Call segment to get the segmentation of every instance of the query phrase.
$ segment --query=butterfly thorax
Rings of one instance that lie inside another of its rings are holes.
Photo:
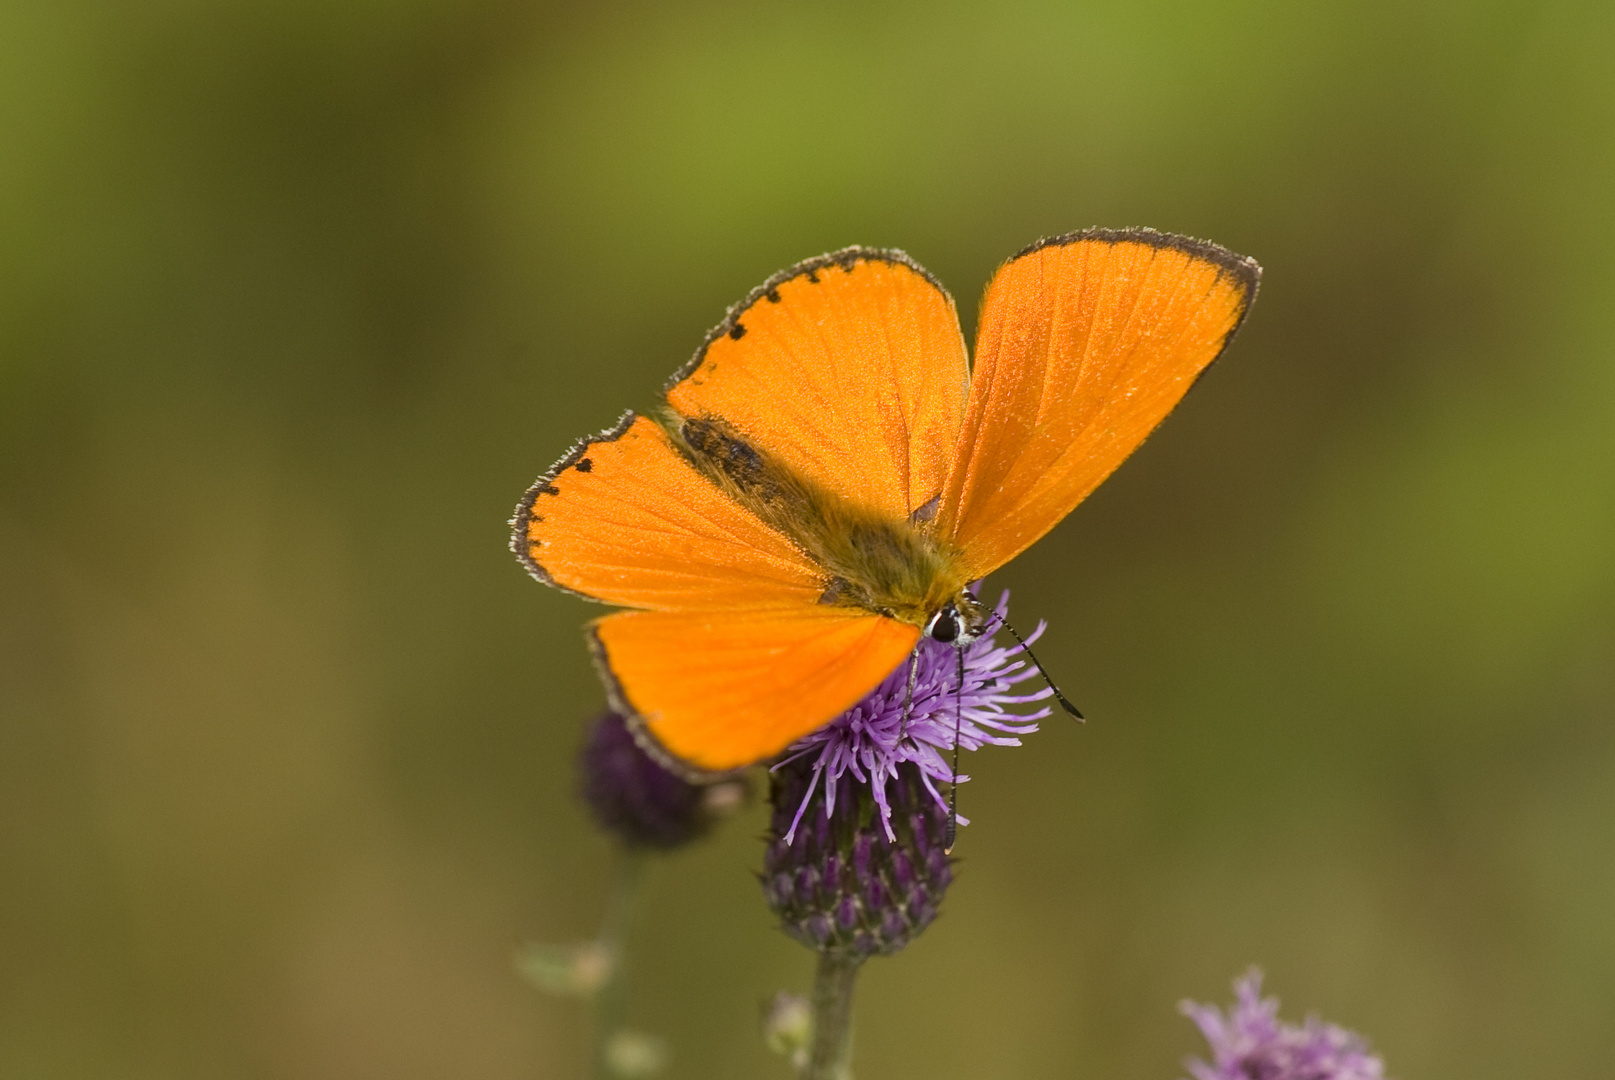
[[[896,520],[812,482],[717,418],[688,419],[674,415],[664,421],[678,447],[702,473],[772,528],[789,538],[825,575],[821,604],[863,609],[926,629],[945,608],[957,613],[962,630],[974,637],[986,617],[967,589],[957,550],[936,536],[924,511]]]

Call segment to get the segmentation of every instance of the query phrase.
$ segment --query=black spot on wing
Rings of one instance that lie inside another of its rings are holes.
[[[736,339],[745,333],[740,320],[752,306],[765,299],[772,303],[781,303],[780,286],[800,278],[813,285],[821,283],[820,271],[833,266],[850,273],[862,262],[879,262],[907,268],[927,282],[951,303],[951,298],[936,278],[901,250],[854,246],[810,258],[774,274],[739,303],[730,308],[725,319],[710,331],[693,357],[670,377],[663,389],[664,394],[700,369],[711,346],[725,335]]]
[[[559,497],[560,491],[554,482],[562,473],[575,465],[584,473],[592,470],[592,460],[587,455],[589,448],[597,444],[613,442],[625,435],[637,418],[635,412],[627,411],[612,428],[579,441],[527,490],[509,523],[512,529],[511,549],[531,576],[555,587],[588,598],[593,598],[557,584],[545,568],[536,561],[535,553],[542,542],[528,535],[532,525],[544,522],[543,516],[535,513],[535,505],[540,496]]]
[[[729,337],[734,340],[740,340],[747,332],[745,326],[739,322],[735,322],[728,332]]]

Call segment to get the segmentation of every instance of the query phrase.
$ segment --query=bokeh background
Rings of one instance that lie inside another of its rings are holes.
[[[1237,344],[1151,442],[1066,523],[1000,575],[1022,623],[1051,622],[1042,657],[1091,717],[972,761],[961,872],[939,923],[905,954],[867,967],[857,1008],[860,1076],[1172,1079],[1199,1041],[1175,1002],[1226,999],[1228,978],[1257,961],[1293,1016],[1311,1009],[1368,1033],[1401,1080],[1608,1077],[1615,1054],[1615,56],[1615,12],[1607,3],[1163,2],[545,4],[539,0],[8,0],[0,25],[0,1076],[28,1078],[515,1078],[580,1076],[586,1060],[579,1009],[522,985],[510,962],[521,941],[584,938],[598,919],[611,861],[576,800],[572,754],[600,695],[578,629],[596,609],[529,581],[506,550],[506,517],[524,487],[574,440],[652,398],[728,305],[778,267],[849,242],[904,247],[952,286],[968,325],[992,267],[1035,237],[1094,224],[1142,224],[1210,237],[1265,264],[1262,295]],[[808,981],[811,956],[773,930],[754,881],[763,809],[755,804],[707,844],[655,866],[635,933],[631,1020],[673,1044],[672,1079],[785,1076],[756,1036],[759,1000]]]

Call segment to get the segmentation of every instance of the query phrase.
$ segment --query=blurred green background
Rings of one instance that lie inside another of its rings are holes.
[[[524,1078],[580,1075],[580,1011],[520,984],[509,959],[521,940],[583,938],[599,917],[610,853],[575,801],[572,763],[582,723],[601,701],[578,630],[598,609],[529,581],[506,550],[506,519],[523,488],[577,437],[645,405],[731,302],[780,266],[849,242],[904,247],[952,287],[971,330],[976,298],[997,262],[1038,236],[1093,224],[1143,224],[1210,237],[1265,264],[1263,293],[1237,344],[1153,440],[1065,524],[991,583],[1016,589],[1018,622],[1051,621],[1041,656],[1091,717],[972,761],[960,874],[939,923],[903,956],[867,967],[857,1011],[860,1077],[1174,1078],[1199,1041],[1175,1002],[1226,999],[1228,978],[1259,961],[1292,1016],[1310,1009],[1368,1033],[1401,1080],[1609,1077],[1615,1051],[1615,14],[1607,3],[1441,3],[561,4],[508,0],[7,0],[0,21],[0,1076],[27,1078]],[[754,881],[763,809],[755,804],[709,844],[656,866],[636,933],[632,1020],[673,1043],[672,1079],[785,1076],[757,1038],[757,1002],[781,986],[806,987],[811,956],[773,930]]]

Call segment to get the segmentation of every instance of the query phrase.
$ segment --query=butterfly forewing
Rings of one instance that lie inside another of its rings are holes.
[[[823,591],[822,576],[786,539],[739,506],[689,465],[655,423],[629,415],[614,429],[583,442],[531,488],[517,510],[513,548],[531,572],[547,582],[596,600],[644,609],[722,611],[740,607],[812,605]]]
[[[958,437],[968,370],[953,301],[930,276],[900,252],[853,248],[808,261],[773,277],[734,310],[666,391],[668,403],[683,419],[720,419],[742,439],[819,488],[893,521],[903,521],[939,493]]]
[[[969,400],[955,459],[945,486],[938,527],[959,548],[967,576],[979,577],[1004,564],[1056,525],[1143,441],[1227,344],[1254,294],[1259,271],[1255,263],[1211,244],[1141,229],[1091,231],[1044,242],[1006,263],[996,274],[984,298]]]

